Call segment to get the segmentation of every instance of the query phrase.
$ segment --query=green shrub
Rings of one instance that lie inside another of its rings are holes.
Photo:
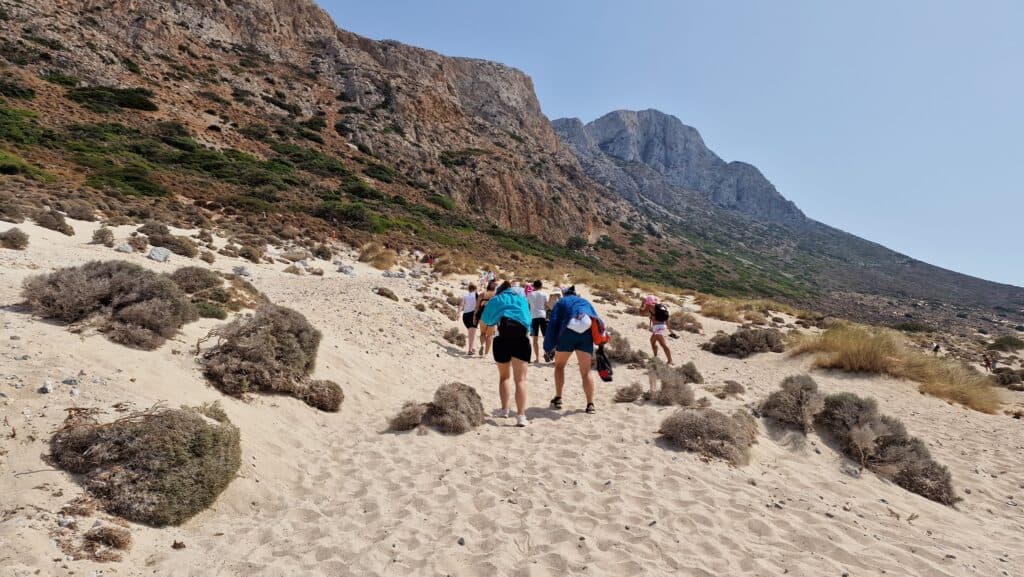
[[[925,323],[914,321],[900,322],[892,327],[895,329],[904,332],[916,333],[919,332],[933,332],[934,328]]]
[[[43,80],[57,85],[71,88],[77,86],[81,80],[77,76],[69,75],[59,72],[49,72],[43,74],[40,76]]]
[[[1013,352],[1024,348],[1024,340],[1012,335],[1007,335],[996,338],[988,347],[989,350],[993,350],[1007,352]]]
[[[344,177],[352,173],[338,159],[315,150],[286,143],[275,143],[272,148],[292,165],[299,169],[318,175],[332,177]]]
[[[427,197],[427,201],[431,203],[439,206],[447,210],[452,210],[455,208],[454,201],[449,197],[438,194],[432,194]]]
[[[458,166],[463,166],[467,164],[476,157],[487,154],[485,150],[474,148],[467,148],[458,150],[449,150],[443,151],[439,157],[439,161],[444,165],[450,168]]]
[[[143,163],[134,163],[123,166],[118,166],[97,171],[86,179],[85,184],[103,190],[113,190],[129,196],[158,197],[165,196],[168,192],[163,186],[151,178],[151,170]]]
[[[123,416],[110,423],[100,424],[95,416],[96,411],[72,410],[61,428],[55,433],[50,442],[51,457],[55,465],[75,475],[89,493],[111,514],[154,526],[178,525],[210,506],[235,477],[241,462],[239,429],[232,425],[218,405],[194,408],[184,407],[180,409],[156,408]]]
[[[21,158],[13,153],[0,149],[0,175],[22,175],[34,178],[44,177],[44,173]]]
[[[391,183],[398,179],[399,175],[393,168],[381,164],[373,163],[363,169],[363,173],[370,177],[385,183]]]
[[[104,113],[117,111],[123,108],[147,111],[154,111],[159,109],[151,99],[153,95],[152,91],[142,88],[118,88],[97,86],[72,88],[66,93],[69,99],[82,105],[93,112]]]
[[[0,77],[0,95],[13,99],[18,99],[29,100],[34,98],[36,94],[32,88],[25,86],[14,77],[5,75]]]
[[[228,315],[227,311],[219,305],[206,301],[196,301],[192,303],[201,318],[212,318],[220,320],[225,320]]]

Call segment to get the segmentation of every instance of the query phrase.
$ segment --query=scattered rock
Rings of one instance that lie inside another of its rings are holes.
[[[161,247],[152,247],[148,255],[148,258],[157,262],[166,262],[170,259],[171,252],[169,249]]]
[[[339,264],[338,268],[338,272],[344,274],[348,276],[355,277],[356,275],[354,268],[350,265]]]
[[[310,268],[308,271],[310,275],[317,276],[323,276],[324,272],[322,268]]]
[[[116,252],[123,253],[130,253],[134,252],[133,247],[127,243],[122,243],[117,245],[114,249]]]
[[[384,271],[382,274],[383,277],[388,278],[405,278],[407,273],[400,271]]]
[[[44,394],[50,394],[56,391],[57,385],[54,381],[47,379],[39,390],[39,393]]]
[[[175,540],[172,544],[172,549],[178,550],[186,548],[186,546],[184,542]]]
[[[398,301],[400,299],[394,293],[394,292],[387,288],[383,287],[378,287],[375,291],[378,295],[383,297],[388,298],[394,301]]]
[[[462,537],[460,537],[457,542],[460,546],[464,546],[465,544],[465,539]]]
[[[78,385],[78,381],[77,377],[72,376],[64,379],[63,378],[62,384],[73,386]]]
[[[232,270],[235,275],[243,277],[251,277],[251,273],[247,267],[243,266],[235,266]]]

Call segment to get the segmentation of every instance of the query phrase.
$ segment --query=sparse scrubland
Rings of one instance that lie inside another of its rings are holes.
[[[669,415],[662,423],[658,431],[661,436],[673,445],[684,450],[697,453],[703,457],[723,459],[734,465],[745,465],[749,458],[749,449],[756,441],[758,427],[750,413],[741,409],[734,412],[731,416],[710,408],[682,408]]]
[[[818,368],[888,375],[917,382],[922,392],[955,402],[983,412],[995,412],[1001,404],[1000,398],[989,377],[956,360],[929,356],[911,348],[903,337],[891,330],[847,323],[832,327],[819,335],[806,335],[796,340],[790,351],[791,355],[815,354],[815,364]]]
[[[411,430],[423,425],[434,428],[443,433],[460,434],[467,432],[483,424],[485,417],[482,399],[473,387],[457,382],[443,385],[437,389],[432,402],[426,403],[406,402],[398,414],[389,419],[388,430],[397,432]]]
[[[824,397],[818,390],[818,384],[808,375],[796,375],[785,378],[780,385],[780,389],[771,393],[760,406],[760,411],[762,415],[785,426],[796,428],[804,432],[810,431],[813,425],[814,417],[822,410]]]
[[[771,352],[780,353],[785,350],[783,337],[781,333],[774,329],[740,328],[731,335],[720,333],[716,335],[709,341],[703,344],[702,348],[717,355],[732,356],[739,358],[745,358],[755,353],[764,352]]]
[[[29,245],[29,236],[18,228],[12,228],[0,233],[0,247],[13,250],[24,250]]]

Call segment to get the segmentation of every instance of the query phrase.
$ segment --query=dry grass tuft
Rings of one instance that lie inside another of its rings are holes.
[[[443,335],[444,340],[460,347],[465,347],[467,343],[467,337],[465,333],[457,327],[450,327]]]
[[[431,403],[427,403],[422,421],[425,425],[433,427],[444,433],[461,434],[473,429],[483,424],[485,416],[482,400],[473,387],[460,383],[448,383],[438,388]]]
[[[982,412],[993,413],[999,409],[1001,401],[989,378],[970,367],[954,360],[929,356],[911,348],[903,336],[891,330],[874,328],[852,324],[839,324],[817,336],[805,336],[797,341],[790,354],[816,353],[815,366],[828,369],[889,375],[917,382],[922,392],[959,403]]]
[[[756,424],[748,412],[740,410],[729,416],[713,409],[682,408],[676,411],[664,420],[658,432],[664,438],[681,449],[697,453],[706,458],[719,458],[736,465],[745,464],[749,459],[749,448],[756,441],[757,429]]]
[[[375,268],[382,270],[388,270],[392,268],[397,264],[398,256],[395,251],[375,242],[371,242],[361,247],[358,259],[361,262],[369,263]]]
[[[762,352],[771,352],[782,353],[784,349],[782,334],[774,329],[763,329],[741,328],[731,335],[720,333],[714,336],[711,341],[702,344],[701,348],[718,355],[734,356],[738,358],[745,358],[755,353]]]
[[[649,365],[648,374],[650,385],[649,391],[644,394],[645,398],[663,406],[672,405],[693,406],[696,400],[694,391],[688,384],[693,383],[703,383],[703,378],[692,362],[680,367],[672,367],[655,358]]]
[[[954,505],[959,499],[955,493],[948,469],[933,460],[925,443],[918,438],[909,436],[903,424],[897,419],[879,414],[876,401],[871,398],[862,398],[849,392],[825,396],[823,409],[814,421],[835,438],[843,452],[879,475],[910,491],[945,505]]]
[[[110,513],[134,521],[156,526],[177,525],[210,506],[234,478],[240,465],[239,431],[225,418],[217,421],[204,413],[219,415],[215,406],[177,409],[157,408],[129,415],[101,425],[94,416],[96,411],[72,410],[64,423],[50,441],[51,457],[55,465],[78,476],[87,491]]]
[[[613,329],[609,329],[611,340],[605,347],[606,354],[611,361],[628,365],[639,366],[641,367],[645,365],[648,359],[647,353],[643,351],[633,349],[628,338]]]
[[[99,319],[100,326],[110,340],[126,345],[149,350],[157,347],[174,335],[181,326],[198,318],[196,312],[179,288],[168,278],[136,265],[122,261],[93,261],[77,267],[60,269],[54,272],[29,278],[24,282],[22,294],[35,314],[69,323],[79,322],[94,317]]]
[[[313,407],[326,412],[339,412],[345,397],[342,388],[336,383],[329,380],[311,380],[306,383],[304,388],[300,390],[301,397],[307,404]]]
[[[111,247],[114,245],[114,235],[112,229],[105,227],[100,227],[94,231],[91,241],[91,244],[96,244]]]
[[[642,385],[639,383],[633,383],[629,385],[618,389],[614,397],[614,402],[623,403],[630,403],[639,400],[643,395],[644,391]]]
[[[744,394],[746,391],[745,387],[736,381],[728,380],[721,385],[713,388],[712,391],[715,397],[721,399],[725,399],[731,396],[738,396]]]
[[[109,547],[121,550],[125,550],[130,548],[132,543],[131,533],[127,529],[111,525],[100,525],[102,526],[92,528],[82,536],[85,542],[101,546]]]
[[[696,334],[700,333],[702,329],[701,323],[697,320],[695,316],[684,311],[675,311],[670,316],[668,323],[669,328],[673,330],[680,330]]]
[[[810,376],[804,375],[785,377],[780,386],[780,390],[772,392],[761,405],[760,410],[763,416],[767,417],[787,426],[795,427],[806,433],[812,428],[815,416],[823,409],[823,396],[818,390],[818,385]]]
[[[697,298],[697,302],[701,307],[700,313],[704,316],[730,322],[739,322],[742,320],[741,313],[736,303],[730,300],[701,295]]]
[[[29,236],[18,228],[12,228],[0,234],[0,246],[7,249],[16,250],[24,250],[29,245]]]

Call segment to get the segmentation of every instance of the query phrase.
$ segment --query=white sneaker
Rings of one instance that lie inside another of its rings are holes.
[[[517,421],[516,426],[519,427],[525,427],[530,423],[525,415],[518,415],[517,417]]]
[[[510,409],[499,409],[495,411],[494,416],[497,418],[507,418],[511,416]]]

